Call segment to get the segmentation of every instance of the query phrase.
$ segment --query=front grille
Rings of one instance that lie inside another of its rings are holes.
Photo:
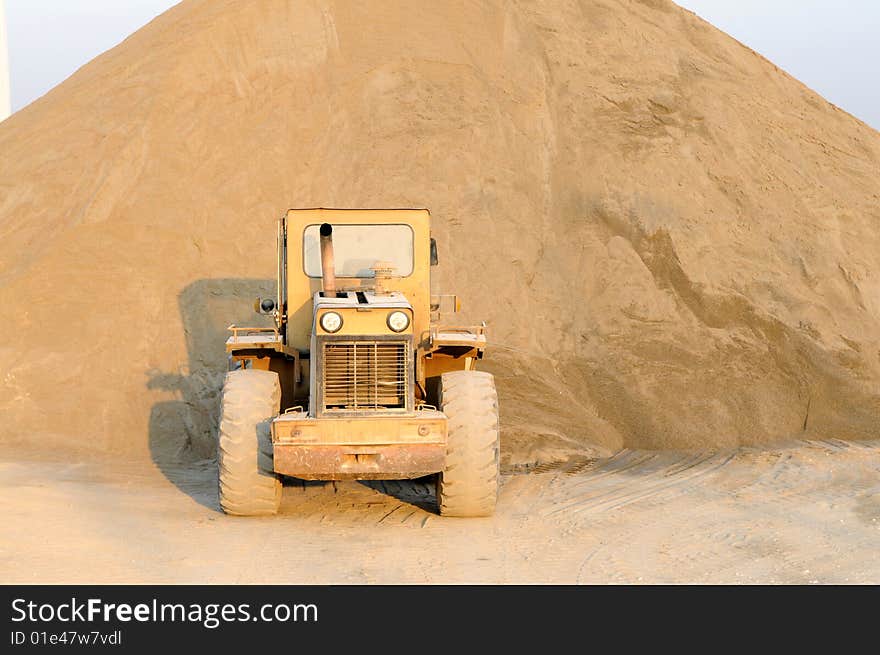
[[[392,341],[332,341],[324,343],[322,357],[322,401],[324,411],[354,411],[406,409],[407,405],[410,364],[409,343]]]

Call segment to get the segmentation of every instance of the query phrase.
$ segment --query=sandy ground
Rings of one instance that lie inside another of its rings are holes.
[[[267,519],[231,518],[218,512],[213,461],[166,469],[2,457],[0,470],[0,582],[9,583],[634,583],[880,583],[880,442],[853,444],[830,440],[805,442],[774,450],[668,453],[626,450],[603,460],[574,460],[527,472],[507,472],[496,517],[487,520],[442,519],[435,514],[433,490],[421,483],[298,483],[286,485],[281,515]]]

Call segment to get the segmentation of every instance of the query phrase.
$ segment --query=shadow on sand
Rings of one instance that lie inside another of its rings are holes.
[[[198,280],[184,288],[177,298],[187,346],[187,366],[178,371],[170,372],[152,370],[147,372],[149,389],[174,392],[178,399],[156,403],[151,410],[149,429],[149,444],[152,460],[168,480],[198,503],[218,511],[216,472],[216,445],[221,389],[227,368],[226,342],[229,324],[250,325],[268,325],[271,320],[253,313],[253,298],[274,295],[275,280],[226,278]]]
[[[436,476],[429,476],[413,480],[369,481],[361,481],[361,484],[379,492],[392,497],[400,501],[417,507],[425,511],[436,514],[438,513],[438,508],[435,490],[435,482]]]

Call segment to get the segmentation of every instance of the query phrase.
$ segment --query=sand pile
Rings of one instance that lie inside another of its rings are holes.
[[[3,441],[111,449],[133,455],[173,452],[188,442],[196,453],[210,451],[227,324],[252,320],[250,299],[274,285],[274,220],[289,206],[426,206],[431,208],[442,257],[436,289],[460,293],[470,318],[487,318],[495,345],[489,359],[500,380],[507,456],[521,459],[582,445],[664,447],[752,444],[804,434],[846,438],[880,437],[880,136],[727,36],[667,0],[491,2],[458,1],[188,0],[177,6],[0,126],[0,426]]]

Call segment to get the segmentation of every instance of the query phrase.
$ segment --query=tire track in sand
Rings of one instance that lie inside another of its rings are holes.
[[[651,498],[668,491],[677,490],[685,492],[688,485],[723,468],[735,458],[735,453],[708,453],[701,452],[656,456],[649,459],[639,459],[633,464],[614,470],[608,470],[596,475],[586,475],[583,484],[579,484],[578,488],[588,487],[589,491],[553,508],[544,511],[544,516],[555,516],[566,513],[577,514],[608,511]]]

